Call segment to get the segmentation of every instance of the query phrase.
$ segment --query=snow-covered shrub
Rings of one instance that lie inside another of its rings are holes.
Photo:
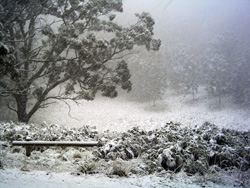
[[[123,176],[127,177],[128,175],[128,171],[129,171],[127,166],[124,164],[122,160],[118,159],[117,159],[113,162],[112,169],[110,175],[118,175],[116,176],[125,177]]]
[[[49,125],[45,123],[44,123],[40,125],[35,125],[31,124],[29,125],[23,124],[18,123],[16,124],[12,122],[8,123],[0,122],[0,140],[4,141],[8,141],[10,142],[14,140],[25,140],[27,136],[31,138],[32,140],[49,141],[80,141],[95,140],[97,139],[98,131],[94,128],[87,126],[81,126],[83,127],[77,129],[75,128],[70,128],[65,126],[61,126],[53,124]]]
[[[141,130],[137,127],[122,133],[118,133],[106,132],[99,134],[95,128],[84,126],[78,129],[55,125],[49,125],[45,123],[37,126],[33,125],[19,124],[12,123],[0,123],[0,140],[7,143],[7,149],[12,156],[21,153],[25,156],[24,149],[9,148],[10,142],[14,140],[25,140],[28,135],[33,140],[43,140],[52,141],[56,140],[65,141],[80,141],[95,140],[102,139],[103,146],[84,149],[80,148],[75,149],[71,148],[62,149],[60,148],[36,148],[37,152],[44,153],[44,161],[47,161],[46,156],[54,157],[47,154],[52,151],[56,151],[57,159],[60,159],[60,163],[72,164],[81,173],[93,173],[97,171],[105,171],[103,168],[109,169],[112,165],[112,174],[124,176],[130,173],[148,174],[167,171],[172,173],[185,172],[189,175],[199,174],[203,175],[207,173],[215,173],[219,170],[212,169],[221,169],[226,170],[237,169],[244,173],[250,171],[250,131],[246,132],[241,132],[234,130],[224,129],[220,129],[214,125],[207,122],[201,126],[192,128],[183,126],[171,122],[158,129],[147,131]],[[140,162],[136,168],[127,169],[128,164],[138,159]],[[36,154],[37,160],[39,160],[39,155]],[[89,157],[84,157],[87,152]],[[92,166],[95,162],[97,166]]]
[[[183,164],[182,154],[173,146],[174,147],[168,148],[163,150],[162,154],[160,154],[158,158],[158,162],[164,169],[177,172],[182,168]]]
[[[248,162],[250,152],[249,149],[249,132],[241,133],[225,129],[221,130],[214,125],[207,122],[202,125],[203,126],[192,128],[184,128],[179,124],[175,124],[171,122],[160,129],[153,130],[147,132],[134,128],[122,134],[119,134],[114,138],[108,142],[102,147],[95,151],[98,156],[107,160],[115,160],[118,158],[125,160],[141,157],[146,165],[145,170],[150,173],[153,173],[164,169],[168,171],[178,172],[182,170],[191,175],[198,173],[202,175],[206,174],[208,171],[210,166],[216,165],[221,168],[235,167],[246,171],[250,166]],[[244,146],[241,145],[243,141]]]
[[[78,172],[85,174],[91,174],[96,173],[96,166],[94,162],[92,161],[85,161],[85,162],[80,164],[78,168]]]
[[[73,155],[74,160],[75,159],[82,158],[82,153],[81,155],[80,151],[76,150]]]

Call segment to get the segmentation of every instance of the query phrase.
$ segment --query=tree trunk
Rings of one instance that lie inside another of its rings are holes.
[[[192,92],[193,100],[195,99],[195,93],[193,92],[195,92],[194,88],[192,88]]]
[[[221,104],[221,92],[220,85],[218,90],[219,94],[219,104]]]
[[[18,94],[14,96],[15,98],[17,107],[16,112],[18,117],[18,121],[26,123],[28,123],[28,122],[30,118],[30,117],[27,113],[27,102],[28,100],[27,95],[23,94]]]

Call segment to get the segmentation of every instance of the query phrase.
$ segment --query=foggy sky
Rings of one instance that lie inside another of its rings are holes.
[[[198,49],[202,42],[205,45],[209,45],[210,41],[214,39],[218,35],[224,32],[232,32],[238,40],[249,44],[250,32],[250,1],[246,0],[124,0],[123,3],[124,12],[118,15],[116,20],[123,25],[131,25],[134,21],[134,13],[150,12],[155,21],[155,37],[162,40],[162,52],[165,48],[180,42],[190,47],[190,49]]]

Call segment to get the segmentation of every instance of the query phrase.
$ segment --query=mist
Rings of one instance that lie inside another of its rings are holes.
[[[159,0],[155,1],[151,0],[142,1],[124,0],[124,13],[117,15],[117,21],[127,25],[133,23],[134,13],[149,12],[155,20],[155,37],[161,39],[161,49],[157,52],[152,52],[142,51],[130,59],[130,64],[134,86],[132,96],[138,96],[140,92],[145,93],[144,89],[139,87],[144,83],[138,77],[144,78],[146,81],[148,76],[136,76],[140,70],[146,74],[147,71],[151,73],[149,80],[151,80],[151,84],[147,84],[147,88],[155,93],[155,80],[160,80],[166,83],[170,87],[184,84],[188,86],[187,82],[195,82],[200,86],[208,87],[208,81],[211,87],[225,87],[225,82],[229,82],[231,76],[231,85],[241,85],[241,88],[235,88],[224,93],[230,93],[239,99],[240,97],[249,98],[249,92],[245,92],[244,96],[239,96],[237,91],[247,89],[250,85],[242,80],[249,80],[249,73],[241,70],[249,68],[249,61],[250,31],[250,15],[249,13],[250,1],[181,1],[183,0],[163,1]],[[213,72],[216,68],[229,75],[221,75],[219,86],[210,78],[221,73],[219,72]],[[212,60],[217,55],[225,62],[218,65]],[[213,66],[211,72],[207,71],[209,66]],[[249,102],[248,99],[241,99],[242,102]],[[193,70],[186,70],[191,66]],[[138,67],[137,64],[146,66]],[[194,74],[196,78],[190,76]],[[180,89],[185,91],[185,87]],[[153,95],[150,99],[154,98]]]
[[[202,0],[198,1],[192,0],[188,1],[178,0],[162,1],[164,0],[140,0],[136,1],[132,0],[124,0],[124,12],[117,19],[125,24],[129,24],[133,19],[134,13],[149,12],[155,20],[155,35],[163,40],[163,47],[171,45],[171,43],[167,45],[166,43],[178,39],[182,39],[182,42],[190,44],[190,40],[194,42],[193,46],[200,40],[207,44],[216,35],[227,31],[234,32],[237,37],[242,40],[244,39],[248,39],[250,26],[249,19],[249,8],[250,4],[249,1],[232,1],[228,0],[216,1],[214,0],[210,1]]]
[[[66,0],[34,1],[0,0],[0,162],[0,187],[81,187],[219,187],[250,187],[250,0]]]
[[[161,45],[159,51],[149,51],[141,47],[134,48],[132,52],[123,58],[128,64],[131,73],[132,91],[128,92],[119,89],[118,98],[112,99],[102,97],[98,95],[94,101],[81,101],[80,107],[72,103],[70,109],[63,103],[57,102],[57,111],[53,112],[54,106],[41,110],[31,118],[31,122],[38,123],[45,121],[53,123],[78,125],[88,124],[106,129],[107,123],[111,129],[113,123],[121,120],[138,122],[131,125],[125,123],[121,129],[126,129],[135,125],[140,125],[143,118],[140,114],[146,113],[147,119],[157,122],[156,126],[169,121],[177,121],[185,124],[201,124],[206,121],[213,120],[222,127],[234,124],[236,129],[249,129],[248,116],[250,100],[250,21],[250,2],[246,0],[239,1],[233,0],[157,0],[123,0],[123,12],[117,13],[114,22],[125,27],[133,25],[136,20],[135,13],[149,12],[154,20],[154,37],[161,40]],[[1,120],[16,120],[14,112],[4,109],[1,114]],[[109,105],[113,105],[114,111],[110,111],[108,115],[98,111],[106,111]],[[104,32],[98,35],[99,38],[110,38],[110,33]],[[1,100],[1,106],[5,106],[5,98]],[[221,115],[215,118],[215,112],[219,111]],[[219,117],[229,117],[227,122]],[[120,111],[115,110],[117,106],[121,106]],[[56,31],[60,23],[54,25]],[[202,115],[197,115],[197,111],[202,111]],[[46,17],[52,22],[53,18]],[[131,108],[137,109],[132,112]],[[55,93],[62,88],[58,88]]]

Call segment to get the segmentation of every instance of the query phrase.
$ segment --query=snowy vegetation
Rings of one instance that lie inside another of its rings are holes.
[[[98,133],[95,128],[85,126],[81,128],[77,129],[45,124],[39,126],[22,124],[6,123],[1,123],[1,168],[7,168],[14,167],[26,170],[47,170],[58,171],[62,170],[69,171],[76,175],[99,173],[105,173],[110,176],[115,175],[122,176],[157,174],[170,174],[185,173],[190,176],[197,175],[204,176],[204,181],[217,181],[214,179],[210,179],[214,174],[223,172],[228,174],[237,172],[239,176],[239,182],[233,182],[239,186],[249,186],[250,154],[250,132],[243,132],[227,129],[219,129],[214,125],[207,122],[200,127],[190,128],[183,128],[179,125],[171,122],[160,128],[150,131],[145,131],[136,127],[123,133],[111,132]],[[34,148],[31,157],[27,158],[23,148],[11,146],[11,140],[25,140],[27,136],[35,140],[46,140],[50,141],[65,140],[69,141],[94,140],[100,139],[104,143],[103,147],[86,149],[82,148],[68,148],[64,149],[56,148]]]
[[[129,27],[124,27],[115,22],[116,13],[123,12],[122,1],[104,1],[100,0],[82,1],[75,0],[65,1],[42,1],[38,0],[30,2],[26,1],[8,1],[4,0],[0,2],[1,50],[3,49],[2,42],[12,49],[9,53],[14,54],[9,58],[5,57],[8,63],[1,63],[1,69],[5,70],[1,76],[0,85],[0,95],[5,96],[10,96],[12,100],[16,102],[14,106],[8,106],[12,111],[16,112],[19,121],[27,123],[37,110],[54,103],[53,100],[67,100],[65,99],[78,100],[82,99],[89,100],[93,100],[99,91],[103,96],[113,98],[117,96],[117,87],[127,91],[131,90],[132,84],[130,80],[130,73],[125,58],[135,46],[145,47],[149,51],[158,51],[162,42],[153,38],[154,20],[149,13],[135,14],[137,21]],[[34,99],[31,109],[27,109],[27,104],[32,99]],[[57,92],[52,92],[60,86],[64,86]],[[109,37],[100,37],[96,34],[111,36]],[[11,69],[6,66],[9,64],[13,65]]]
[[[106,181],[105,186],[112,187],[236,187],[250,187],[250,71],[249,1],[218,1],[145,0],[141,1],[119,0],[0,0],[0,187],[19,187],[14,183],[14,176],[26,178],[33,175],[40,178],[41,173],[36,170],[45,171],[50,180],[52,173],[59,177],[71,172],[70,177],[91,177],[92,184],[97,185],[95,178],[102,176],[100,182]],[[33,147],[31,157],[25,156],[25,148],[12,146],[11,142],[25,140],[29,138],[39,141],[100,141],[104,144],[100,147],[87,148]],[[122,180],[134,182],[129,184],[111,184],[114,179]],[[27,184],[21,180],[24,187],[37,187],[36,183]],[[85,184],[81,187],[92,187]],[[45,185],[41,177],[42,187]],[[73,185],[63,187],[79,187]],[[140,178],[144,183],[137,182]]]
[[[223,98],[229,96],[233,97],[233,101],[238,104],[249,105],[250,103],[250,93],[249,89],[250,80],[249,71],[250,67],[249,50],[249,40],[238,39],[233,32],[222,32],[213,37],[206,46],[202,46],[198,51],[199,52],[190,50],[189,44],[185,44],[177,39],[174,45],[167,48],[163,48],[157,53],[151,53],[145,52],[132,57],[130,67],[131,65],[132,83],[135,85],[129,98],[134,99],[147,101],[161,98],[164,94],[164,91],[171,90],[173,89],[187,96],[194,100],[199,96],[199,88],[206,87],[207,94],[212,98],[217,99],[220,104],[223,103]],[[194,41],[197,45],[201,45],[202,41]],[[164,46],[168,46],[167,42]]]

